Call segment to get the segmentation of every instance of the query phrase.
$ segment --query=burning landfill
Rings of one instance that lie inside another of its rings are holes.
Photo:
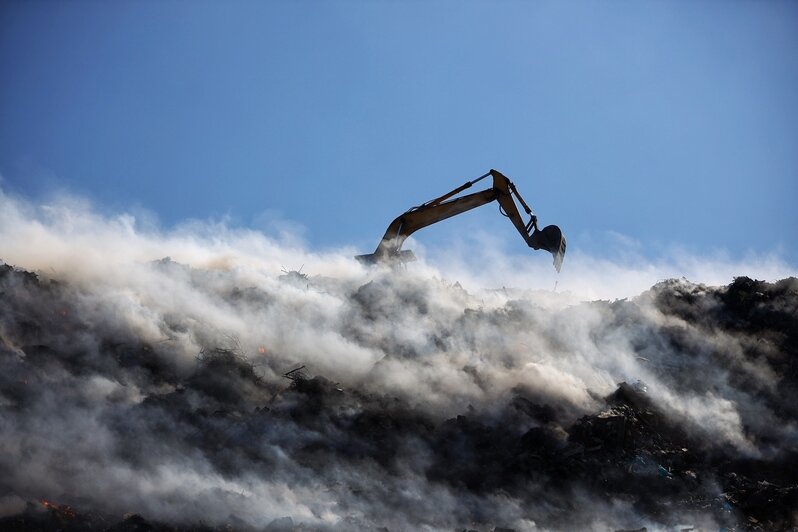
[[[226,234],[203,260],[138,260],[131,248],[145,256],[172,247],[178,257],[198,256],[201,236],[164,237],[157,247],[122,217],[105,223],[26,212],[5,198],[0,213],[0,239],[6,264],[0,266],[0,530],[373,530],[793,530],[798,524],[798,278],[767,282],[738,277],[716,288],[683,280],[663,280],[631,299],[582,301],[554,292],[467,289],[434,276],[423,265],[403,271],[368,270],[343,256],[306,256],[315,264],[305,272],[259,274],[220,242],[237,238],[262,251],[267,245],[248,236]]]

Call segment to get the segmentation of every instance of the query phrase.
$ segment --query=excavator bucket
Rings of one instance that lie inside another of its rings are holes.
[[[553,256],[553,262],[555,269],[559,272],[561,268],[566,248],[566,241],[559,227],[555,225],[550,225],[545,227],[541,230],[535,229],[531,236],[531,244],[534,250],[542,249],[550,252]]]

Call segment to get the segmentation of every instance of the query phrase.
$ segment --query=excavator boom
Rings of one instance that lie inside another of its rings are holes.
[[[543,249],[552,253],[555,268],[560,271],[566,247],[565,239],[560,229],[554,224],[539,230],[537,226],[537,219],[509,179],[494,169],[474,180],[470,181],[440,197],[410,209],[392,221],[381,240],[374,253],[355,257],[360,261],[369,264],[373,263],[398,260],[407,261],[415,258],[411,251],[400,250],[404,240],[417,230],[491,202],[495,200],[499,202],[501,213],[508,217],[530,247],[534,249]],[[493,177],[493,186],[489,189],[459,197],[453,197],[489,176]],[[531,219],[525,224],[512,196],[517,199]]]

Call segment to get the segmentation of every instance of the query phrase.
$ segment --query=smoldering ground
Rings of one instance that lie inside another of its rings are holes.
[[[570,292],[500,289],[458,263],[456,280],[424,260],[405,271],[364,270],[351,259],[354,249],[313,254],[286,236],[274,238],[217,224],[190,224],[164,234],[128,216],[104,217],[75,201],[37,207],[3,195],[0,211],[0,254],[7,264],[0,274],[0,444],[0,504],[5,526],[104,529],[137,523],[121,516],[134,512],[164,526],[328,530],[581,529],[668,529],[680,524],[700,528],[767,529],[796,527],[798,281],[758,282],[742,277],[721,288],[683,280],[662,281],[631,300],[581,302],[580,283],[573,279]],[[658,265],[641,270],[614,265],[612,286],[624,287],[623,272],[634,283],[667,270]],[[756,272],[738,271],[775,277],[793,273],[781,263],[769,262]],[[494,255],[495,271],[518,269]],[[289,381],[283,374],[304,365]],[[303,272],[282,272],[303,263]]]

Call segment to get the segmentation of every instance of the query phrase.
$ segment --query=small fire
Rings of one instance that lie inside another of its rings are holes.
[[[70,506],[66,505],[61,505],[53,503],[45,499],[40,499],[40,503],[47,509],[63,517],[70,519],[76,517],[76,512]]]
[[[266,348],[263,346],[259,346],[258,348],[258,352],[261,354],[265,354],[266,352]]]

